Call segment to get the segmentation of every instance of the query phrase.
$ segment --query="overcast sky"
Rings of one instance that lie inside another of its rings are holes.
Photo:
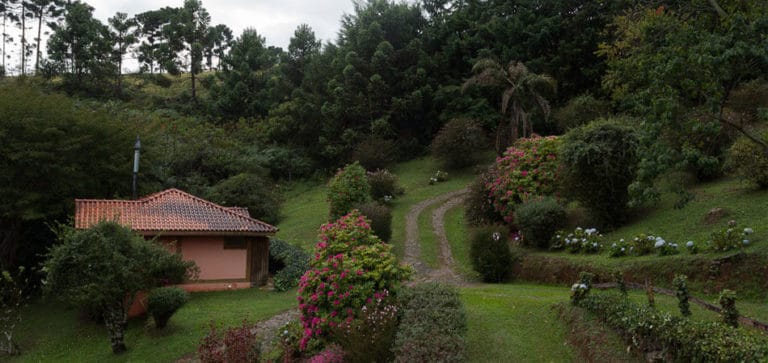
[[[297,26],[303,23],[310,25],[315,32],[317,37],[325,41],[336,41],[342,14],[354,12],[352,0],[203,0],[203,7],[207,9],[211,16],[211,25],[224,24],[230,27],[237,37],[245,28],[252,27],[267,39],[267,44],[281,47],[286,49],[290,39]],[[157,9],[165,6],[178,7],[183,6],[184,0],[85,0],[95,8],[94,16],[104,22],[117,12],[124,12],[131,16],[145,11]]]
[[[315,32],[317,38],[325,42],[336,41],[342,14],[352,13],[354,8],[352,0],[203,0],[203,7],[207,9],[211,16],[211,25],[224,24],[230,27],[237,38],[245,28],[251,27],[256,29],[258,33],[266,38],[267,44],[281,47],[286,50],[290,39],[297,26],[303,23],[310,25]],[[182,7],[185,0],[84,0],[95,8],[94,16],[104,23],[117,12],[124,12],[131,16],[145,11],[158,9],[165,6]],[[17,67],[18,57],[17,50],[10,46],[8,52],[13,54],[8,66],[10,72]],[[135,71],[138,67],[135,62],[127,61],[126,70]]]

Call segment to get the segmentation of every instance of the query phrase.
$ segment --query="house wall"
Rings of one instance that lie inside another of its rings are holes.
[[[195,261],[200,270],[199,281],[207,280],[246,279],[247,249],[223,249],[224,240],[223,237],[191,237],[185,236],[179,237],[182,256],[184,260],[190,260]]]

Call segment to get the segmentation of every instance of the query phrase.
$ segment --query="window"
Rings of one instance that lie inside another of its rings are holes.
[[[225,237],[224,240],[224,244],[223,248],[226,249],[246,249],[247,247],[246,238],[244,237]]]

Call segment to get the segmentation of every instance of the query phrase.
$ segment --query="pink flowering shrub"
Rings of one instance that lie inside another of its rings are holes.
[[[535,136],[531,138],[520,139],[504,153],[502,157],[497,158],[495,166],[495,174],[486,185],[491,200],[495,209],[504,219],[508,223],[512,224],[515,208],[524,201],[533,196],[539,196],[554,195],[557,189],[558,165],[557,155],[560,144],[560,140],[555,136],[543,137]]]
[[[298,294],[298,300],[304,334],[300,344],[302,350],[306,348],[308,342],[313,339],[326,340],[332,336],[330,331],[344,324],[349,324],[362,316],[362,307],[371,302],[397,290],[401,281],[408,277],[410,270],[399,265],[390,245],[384,243],[372,233],[369,222],[355,210],[336,221],[322,226],[320,232],[314,255],[310,263],[310,268],[300,279]]]
[[[307,361],[310,363],[343,363],[344,361],[345,353],[339,346],[334,344],[324,349],[324,350],[313,356]]]

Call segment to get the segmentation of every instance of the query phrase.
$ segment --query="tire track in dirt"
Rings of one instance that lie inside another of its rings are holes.
[[[453,270],[453,260],[444,227],[444,216],[446,211],[462,202],[469,189],[466,188],[447,193],[422,201],[411,208],[406,216],[406,236],[404,261],[414,267],[416,277],[413,279],[417,282],[442,282],[462,286],[467,284],[466,280]],[[440,245],[439,267],[435,269],[431,268],[420,259],[420,249],[418,219],[420,214],[427,208],[440,203],[444,204],[434,211],[432,218],[432,226]]]

